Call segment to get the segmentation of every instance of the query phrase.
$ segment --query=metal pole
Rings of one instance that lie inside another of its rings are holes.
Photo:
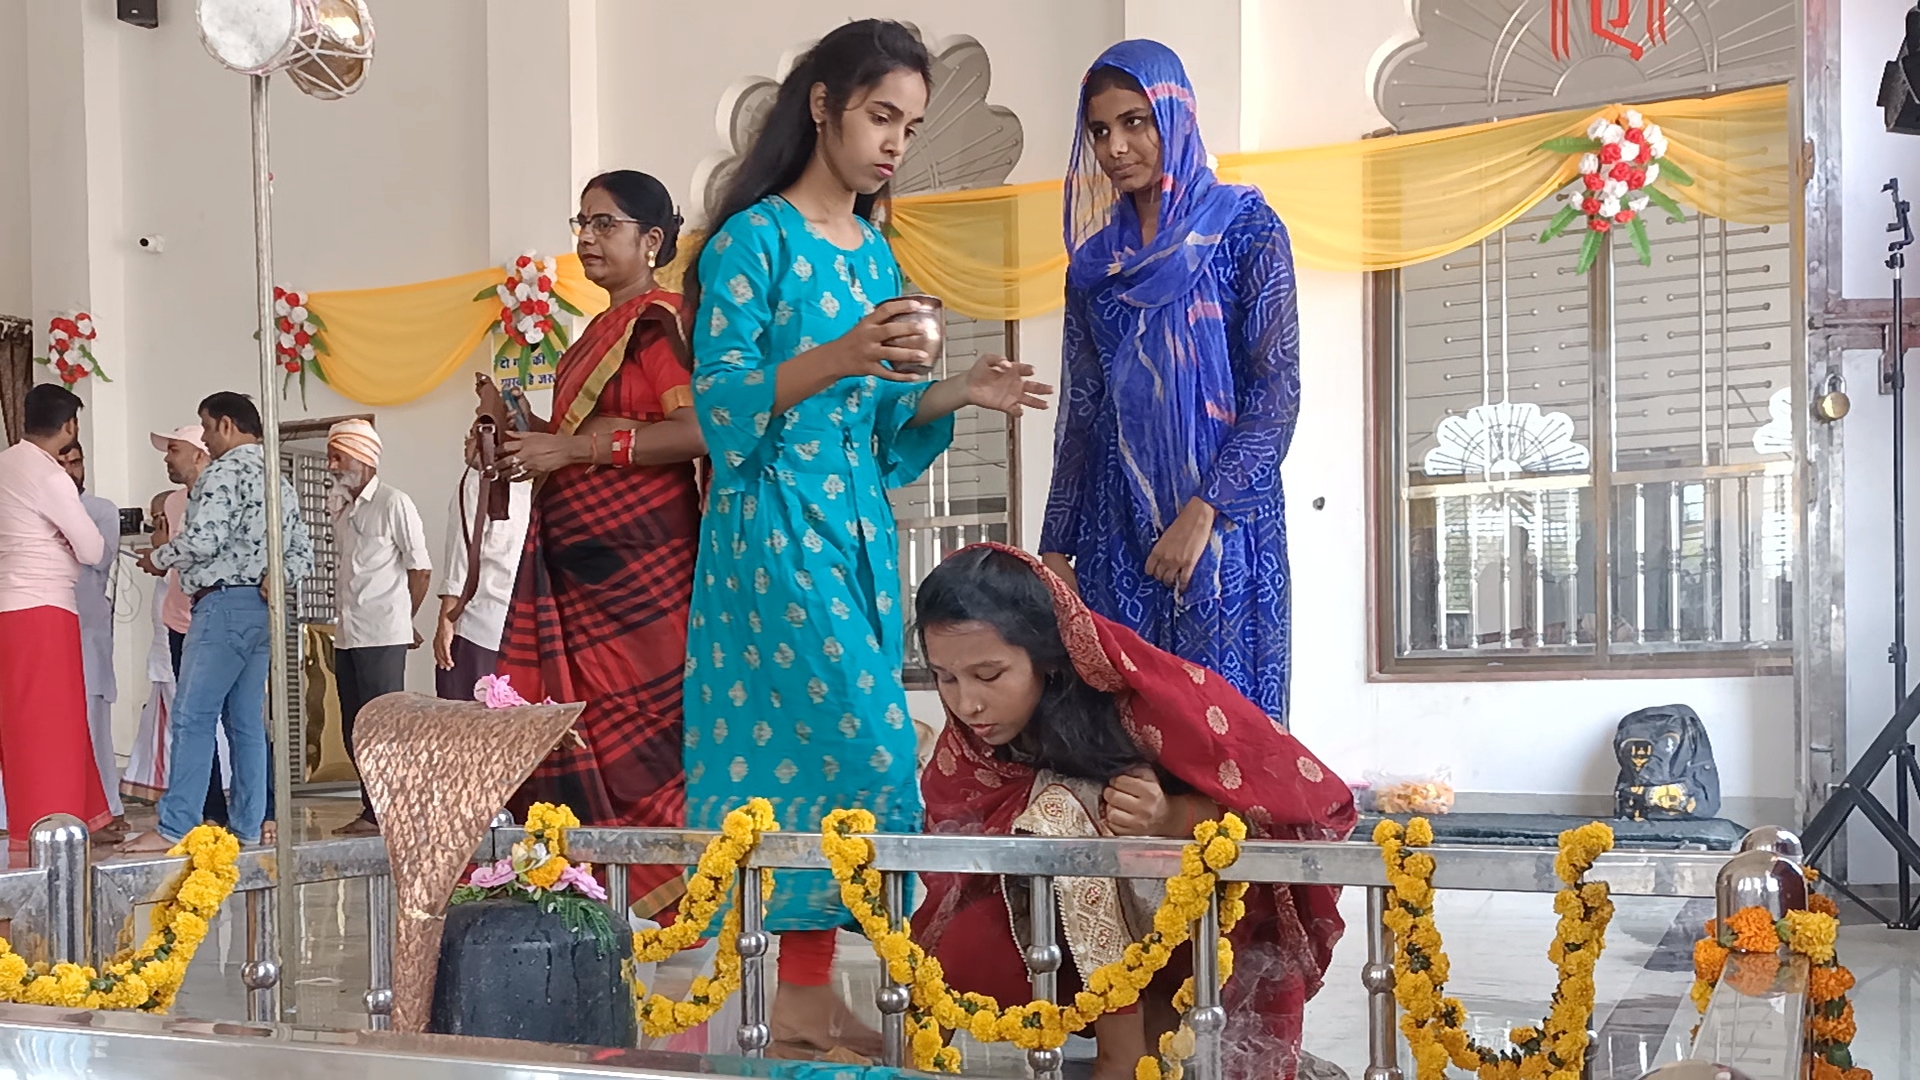
[[[1050,876],[1031,877],[1029,922],[1030,941],[1025,958],[1029,971],[1033,998],[1038,1001],[1054,1001],[1057,993],[1057,976],[1063,957],[1056,940],[1056,909],[1055,882]],[[1065,1055],[1060,1049],[1035,1049],[1027,1051],[1027,1059],[1035,1080],[1058,1080]]]
[[[905,1015],[911,1005],[911,989],[893,979],[889,964],[883,960],[880,985],[876,993],[876,1004],[880,1012],[883,1044],[883,1064],[897,1069],[906,1066],[907,1042],[905,1032]],[[896,871],[885,871],[882,876],[890,927],[897,932],[905,927],[906,875]]]
[[[1190,1069],[1194,1080],[1223,1080],[1222,1041],[1227,1015],[1222,1007],[1218,957],[1220,934],[1219,894],[1216,887],[1200,920],[1195,936],[1193,956],[1194,1005],[1188,1021],[1195,1034],[1195,1055]]]
[[[629,867],[624,864],[607,864],[604,868],[606,876],[606,887],[611,902],[616,911],[630,915],[631,911],[631,902],[628,898],[630,874]]]
[[[1368,963],[1363,967],[1361,981],[1368,994],[1369,1065],[1363,1073],[1364,1080],[1402,1080],[1397,1058],[1398,1040],[1392,959],[1394,949],[1391,932],[1383,921],[1392,889],[1384,886],[1370,886],[1367,891],[1367,931]]]
[[[762,887],[765,871],[758,868],[746,868],[739,871],[735,901],[740,907],[740,929],[737,944],[742,961],[741,980],[741,1021],[737,1039],[742,1055],[753,1058],[762,1058],[771,1040],[768,1018],[765,979],[765,958],[771,939],[764,928]]]
[[[276,960],[275,889],[259,889],[244,892],[247,939],[246,946],[247,961],[242,968],[242,981],[248,990],[247,1003],[248,1019],[253,1022],[272,1023],[279,1018],[278,992],[279,970]]]
[[[275,906],[279,924],[279,975],[284,986],[295,987],[299,938],[298,911],[291,892],[294,875],[292,792],[292,756],[286,648],[288,617],[279,457],[280,446],[273,309],[273,265],[271,232],[268,75],[250,76],[255,232],[263,455],[267,474],[264,497],[267,550],[265,577],[268,611],[270,725],[274,743],[270,748],[270,782],[276,790],[276,855],[278,887],[287,890]],[[281,1020],[292,1023],[297,1009],[294,993],[281,994]]]
[[[48,904],[48,939],[51,962],[85,964],[92,958],[90,942],[92,928],[89,907],[91,873],[88,829],[78,818],[67,814],[52,814],[33,824],[30,836],[32,866],[45,870]]]
[[[387,1030],[391,1028],[393,963],[392,948],[394,895],[392,878],[387,875],[366,878],[367,893],[369,968],[369,989],[365,998],[370,1030]]]
[[[1892,501],[1894,585],[1894,640],[1888,653],[1896,674],[1895,711],[1904,703],[1908,690],[1906,631],[1906,560],[1904,516],[1905,490],[1904,447],[1905,442],[1903,296],[1904,248],[1912,236],[1907,217],[1908,204],[1900,197],[1898,178],[1891,178],[1883,189],[1891,193],[1896,217],[1886,231],[1905,234],[1907,240],[1890,243],[1886,264],[1892,275],[1892,315],[1889,338],[1893,417],[1892,448]],[[1906,858],[1896,858],[1899,921],[1907,923],[1911,906],[1911,866]],[[1897,767],[1896,788],[1896,816],[1902,834],[1911,831],[1907,769]],[[1904,754],[1912,754],[1911,743],[1905,737],[1901,741]]]

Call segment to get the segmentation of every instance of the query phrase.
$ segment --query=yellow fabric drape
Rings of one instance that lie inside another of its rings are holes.
[[[1063,189],[1059,180],[1011,186],[899,198],[890,207],[891,245],[903,271],[912,282],[957,311],[976,318],[1007,320],[1033,317],[1061,306],[1067,258],[1062,241]]]
[[[474,300],[480,290],[504,281],[504,269],[498,266],[451,277],[400,286],[310,293],[307,306],[325,326],[322,336],[328,351],[318,359],[328,384],[347,398],[366,405],[394,405],[417,399],[464,366],[498,319],[499,304]],[[591,316],[607,307],[606,292],[585,279],[576,254],[560,255],[555,292]]]
[[[1222,180],[1258,186],[1289,228],[1296,257],[1305,266],[1347,272],[1393,269],[1444,256],[1497,232],[1574,179],[1573,158],[1538,150],[1550,138],[1583,133],[1594,117],[1618,110],[1609,106],[1322,146],[1224,156],[1217,167]],[[893,203],[889,228],[893,248],[908,278],[962,314],[990,321],[1029,318],[1061,306],[1066,258],[1062,238],[1062,185],[1057,180],[899,199]],[[497,305],[472,299],[479,290],[504,278],[501,268],[413,285],[312,294],[309,305],[325,324],[323,371],[341,394],[368,405],[393,405],[419,397],[464,365],[498,314]],[[1787,222],[1792,204],[1787,88],[1780,84],[1700,99],[1680,99],[1638,106],[1670,136],[1669,158],[1696,180],[1692,187],[1661,180],[1658,187],[1699,212],[1748,225]],[[562,255],[558,293],[589,314],[605,309],[606,294],[584,279],[576,256]],[[659,272],[662,283],[675,288],[697,239],[683,237],[681,258]]]
[[[1547,139],[1583,133],[1594,117],[1617,111],[1609,106],[1314,147],[1227,155],[1218,162],[1222,180],[1258,186],[1289,228],[1296,258],[1305,266],[1338,271],[1389,270],[1447,255],[1497,232],[1575,178],[1574,159],[1538,150]],[[938,195],[901,197],[893,205],[896,253],[911,278],[963,314],[986,319],[1022,318],[1059,307],[1063,293],[1060,183],[1049,182]],[[1665,101],[1639,107],[1670,136],[1669,157],[1696,180],[1691,188],[1665,182],[1658,185],[1685,204],[1717,217],[1752,224],[1785,222],[1790,205],[1786,86],[1780,84],[1708,98]]]

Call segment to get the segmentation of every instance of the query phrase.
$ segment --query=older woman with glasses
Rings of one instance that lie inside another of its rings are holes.
[[[534,474],[536,487],[527,540],[503,637],[500,670],[527,699],[587,703],[574,732],[536,771],[516,798],[516,811],[538,800],[568,805],[584,824],[678,827],[684,824],[681,685],[700,511],[695,464],[706,450],[694,413],[680,296],[658,286],[653,268],[674,258],[680,221],[665,186],[649,175],[621,169],[588,181],[573,226],[584,271],[611,299],[559,361],[551,420],[534,417],[531,432],[508,436],[508,464]],[[633,867],[629,881],[632,914],[648,918],[676,904],[682,891],[679,867]]]

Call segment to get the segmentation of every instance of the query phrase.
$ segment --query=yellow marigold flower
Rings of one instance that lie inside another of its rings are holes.
[[[1152,1055],[1142,1056],[1137,1062],[1135,1069],[1135,1080],[1163,1080],[1160,1065],[1158,1058]]]
[[[1781,936],[1794,951],[1804,954],[1815,964],[1825,964],[1833,959],[1839,921],[1832,916],[1807,911],[1793,910],[1787,912],[1783,921],[1787,930]]]
[[[1430,822],[1425,817],[1416,817],[1409,820],[1405,830],[1405,840],[1408,846],[1415,847],[1423,847],[1430,846],[1434,841],[1434,836]]]
[[[550,889],[556,884],[568,865],[567,859],[553,854],[544,863],[528,872],[526,876],[528,883],[536,888],[545,890]]]
[[[1396,822],[1391,819],[1383,819],[1377,823],[1372,835],[1372,840],[1375,844],[1384,846],[1391,841],[1400,839],[1402,835],[1402,827]]]
[[[1239,847],[1233,841],[1223,837],[1217,837],[1207,844],[1203,852],[1203,859],[1209,868],[1218,871],[1231,865],[1238,859]]]

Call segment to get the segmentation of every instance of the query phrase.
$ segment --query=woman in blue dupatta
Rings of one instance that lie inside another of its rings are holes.
[[[1199,132],[1192,88],[1178,56],[1157,41],[1135,40],[1114,45],[1097,60],[1083,82],[1079,131],[1066,181],[1067,306],[1063,350],[1064,400],[1041,550],[1049,567],[1074,584],[1093,611],[1128,627],[1156,646],[1218,672],[1278,723],[1285,722],[1288,698],[1290,611],[1281,466],[1294,430],[1299,406],[1299,333],[1292,259],[1286,229],[1256,189],[1217,182]]]

